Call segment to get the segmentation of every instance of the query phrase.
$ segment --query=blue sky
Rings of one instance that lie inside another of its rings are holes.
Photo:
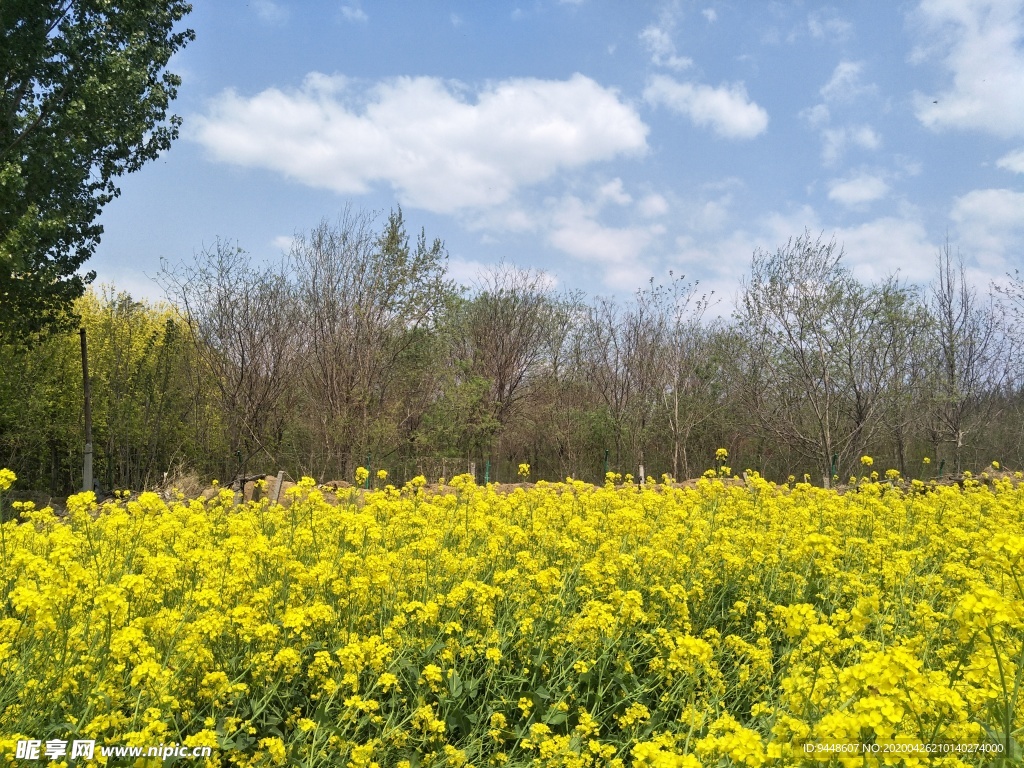
[[[196,4],[188,22],[197,39],[171,63],[184,80],[173,109],[185,119],[181,137],[165,156],[122,181],[122,194],[102,215],[106,233],[91,263],[99,280],[150,298],[161,294],[151,280],[162,258],[178,262],[219,237],[235,241],[259,259],[278,259],[293,234],[337,217],[345,206],[384,213],[401,204],[410,227],[446,241],[452,276],[468,285],[483,268],[501,261],[547,272],[559,287],[620,296],[671,270],[715,291],[727,312],[755,248],[774,249],[807,229],[843,243],[847,263],[866,281],[897,271],[910,282],[928,283],[944,239],[960,250],[979,287],[1024,264],[1024,0],[922,0],[918,2],[632,2],[544,0],[523,3],[228,0]]]

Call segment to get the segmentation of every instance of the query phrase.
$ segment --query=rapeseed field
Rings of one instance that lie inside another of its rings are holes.
[[[144,493],[98,507],[91,493],[69,498],[67,517],[20,504],[20,520],[0,525],[0,764],[17,764],[18,740],[85,739],[130,745],[173,744],[213,747],[207,765],[412,768],[416,766],[669,767],[843,765],[1019,765],[1024,708],[1024,485],[1010,473],[996,472],[947,486],[866,476],[837,492],[797,482],[775,485],[754,474],[732,480],[724,467],[686,488],[670,483],[592,485],[570,480],[501,492],[461,476],[429,488],[421,477],[401,488],[342,491],[334,504],[307,478],[282,501],[238,504],[229,490],[206,500]],[[0,491],[15,479],[0,472]]]

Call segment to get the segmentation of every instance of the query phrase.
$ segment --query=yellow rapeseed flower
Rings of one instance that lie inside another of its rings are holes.
[[[739,484],[713,470],[695,483],[619,486],[615,472],[599,487],[574,479],[515,490],[477,486],[469,476],[457,476],[448,488],[428,488],[422,476],[407,486],[333,498],[305,477],[282,503],[241,502],[229,490],[211,499],[170,499],[147,493],[98,506],[92,493],[71,496],[66,518],[24,503],[21,522],[0,527],[0,582],[7,584],[7,612],[0,610],[0,675],[20,696],[0,716],[2,755],[17,748],[7,734],[46,734],[51,722],[70,722],[84,737],[137,743],[254,744],[243,763],[285,764],[304,754],[326,765],[400,766],[416,753],[440,765],[463,766],[487,744],[501,751],[483,762],[571,767],[809,765],[804,743],[902,738],[968,744],[1024,726],[1011,701],[1024,629],[1024,524],[1024,475],[951,485],[856,482],[836,492],[794,480],[778,486],[750,470]],[[267,712],[281,718],[277,732],[266,732]]]

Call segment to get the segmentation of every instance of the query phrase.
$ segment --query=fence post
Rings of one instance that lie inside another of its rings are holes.
[[[236,458],[238,463],[239,481],[241,501],[244,504],[244,474],[241,450],[236,450]],[[233,506],[237,506],[239,504],[238,497],[234,497]]]
[[[83,473],[83,491],[93,491],[93,455],[92,432],[91,401],[91,389],[88,368],[86,331],[83,326],[80,331],[82,367],[83,371],[84,414],[85,424],[85,439]]]
[[[280,470],[277,476],[276,486],[273,495],[273,502],[278,503],[279,501],[281,490],[283,483],[283,479],[284,471]]]

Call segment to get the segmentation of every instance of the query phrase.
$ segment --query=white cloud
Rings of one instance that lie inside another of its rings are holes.
[[[707,201],[697,209],[691,219],[692,226],[699,231],[716,231],[721,229],[729,219],[732,202],[732,195],[726,195],[719,199]]]
[[[914,177],[920,175],[923,167],[920,161],[901,154],[897,154],[893,156],[893,160],[901,175],[907,177]]]
[[[877,150],[881,145],[881,137],[870,125],[831,126],[832,114],[828,104],[821,103],[801,110],[799,115],[809,126],[819,131],[822,142],[822,163],[827,166],[835,166],[850,146],[868,150]],[[864,94],[875,92],[876,88],[873,84],[864,84],[861,79],[864,68],[863,62],[841,61],[836,67],[828,82],[823,85],[819,92],[826,102],[833,104],[849,102]]]
[[[717,12],[714,8],[709,8],[702,9],[702,14],[709,23],[713,23],[718,19]]]
[[[567,80],[511,79],[488,84],[473,96],[467,86],[429,77],[400,77],[364,88],[343,77],[311,73],[298,90],[268,89],[250,97],[226,90],[204,115],[194,117],[192,135],[216,160],[279,172],[304,184],[347,194],[363,194],[375,183],[390,183],[404,204],[438,212],[494,206],[508,201],[518,188],[551,178],[558,172],[646,150],[647,128],[633,108],[620,99],[618,93],[578,73]]]
[[[824,225],[816,211],[807,205],[790,210],[774,211],[749,222],[748,227],[731,228],[727,234],[688,232],[676,237],[676,254],[671,261],[687,275],[700,279],[701,290],[711,289],[725,301],[714,309],[721,314],[728,314],[738,293],[738,277],[748,269],[755,248],[772,252],[806,230],[816,237],[820,232],[826,241],[834,238],[844,252],[843,260],[858,279],[866,281],[878,280],[897,272],[910,282],[923,283],[931,279],[936,247],[929,239],[916,211],[902,211],[899,215],[879,217],[851,227],[837,227]]]
[[[628,292],[652,274],[648,261],[653,262],[654,255],[648,253],[665,230],[665,226],[654,220],[668,211],[670,205],[662,195],[650,192],[639,198],[628,190],[620,178],[594,184],[589,193],[550,197],[522,207],[523,199],[491,208],[465,212],[459,217],[468,230],[483,232],[481,241],[489,244],[501,242],[500,233],[532,233],[553,248],[572,257],[597,272],[607,285]]]
[[[877,150],[881,145],[881,138],[877,132],[870,126],[866,125],[854,126],[848,129],[850,141],[860,148],[871,150]]]
[[[803,232],[806,227],[817,232],[817,216],[809,206],[802,206],[786,212],[773,212],[748,222],[748,227],[736,226],[726,232],[714,231],[703,232],[693,229],[678,236],[675,241],[676,253],[671,260],[671,265],[689,277],[700,280],[699,292],[711,291],[722,301],[711,308],[712,315],[726,316],[733,310],[740,291],[740,279],[749,269],[752,255],[756,249],[772,251],[784,244],[788,239]]]
[[[696,194],[686,198],[678,207],[683,222],[690,231],[698,233],[706,233],[721,232],[732,219],[734,202],[734,193],[744,189],[745,185],[741,179],[734,177],[727,177],[716,181],[702,185]]]
[[[750,139],[765,131],[768,124],[768,114],[762,107],[750,100],[743,83],[735,83],[714,88],[703,84],[682,83],[663,75],[657,75],[650,80],[644,91],[644,99],[654,105],[661,105],[686,116],[698,127],[710,127],[717,135],[734,139]]]
[[[646,218],[652,218],[663,215],[668,212],[669,206],[668,202],[662,195],[655,193],[651,193],[640,200],[637,207],[640,214]]]
[[[1020,0],[922,0],[915,15],[921,23],[924,41],[911,58],[918,62],[937,58],[952,79],[947,88],[934,95],[915,94],[916,117],[927,127],[938,130],[946,128],[978,130],[1004,137],[1024,135],[1024,49],[1024,2]]]
[[[848,138],[846,129],[842,128],[834,129],[829,128],[822,131],[823,148],[822,149],[822,162],[827,166],[832,166],[837,164],[845,150]]]
[[[748,268],[754,247],[749,238],[749,233],[739,232],[723,237],[705,238],[687,234],[676,237],[674,252],[667,261],[668,268],[698,283],[698,294],[708,294],[719,301],[711,306],[709,311],[710,317],[726,317],[733,311],[739,288],[739,276]]]
[[[835,179],[830,182],[828,198],[848,207],[859,207],[887,196],[889,185],[879,176],[868,174],[860,174],[850,178],[842,179]]]
[[[820,104],[804,109],[798,114],[812,127],[817,128],[821,128],[828,125],[831,117],[829,108],[824,104]]]
[[[294,240],[293,236],[277,236],[271,240],[270,245],[277,250],[287,253],[291,250]]]
[[[640,32],[639,37],[651,55],[652,61],[655,65],[679,71],[689,68],[693,65],[693,60],[687,57],[678,56],[674,43],[671,38],[671,28],[660,27],[652,24]]]
[[[868,219],[852,226],[838,227],[825,221],[808,205],[786,210],[774,211],[723,231],[700,232],[692,220],[675,239],[675,250],[667,263],[691,277],[700,279],[702,290],[712,289],[726,300],[714,309],[721,314],[728,314],[738,290],[738,276],[748,269],[752,253],[757,248],[772,252],[807,229],[814,236],[821,232],[826,241],[833,239],[844,249],[843,261],[860,281],[871,282],[896,274],[913,284],[926,285],[933,279],[938,245],[932,238],[920,211],[912,206],[898,206],[895,213]],[[1011,268],[1021,252],[1024,235],[1024,193],[996,189],[975,191],[958,199],[952,211],[956,241],[970,260],[972,281],[982,288]]]
[[[822,131],[823,148],[822,153],[822,162],[828,166],[833,166],[841,159],[848,146],[852,145],[867,150],[877,150],[881,145],[881,138],[873,128],[867,125],[836,128],[827,128]]]
[[[810,14],[808,18],[808,30],[813,38],[821,40],[827,40],[833,42],[842,42],[850,38],[853,32],[853,25],[848,21],[840,16],[833,9],[824,9]]]
[[[633,198],[625,191],[623,183],[620,178],[616,178],[611,181],[604,184],[597,190],[597,199],[599,203],[610,202],[620,205],[627,205],[632,202]]]
[[[995,272],[1005,271],[1009,266],[1009,260],[1019,264],[1024,257],[1024,193],[1006,189],[978,189],[956,198],[950,215],[956,226],[960,247],[968,254],[974,256],[982,267]]]
[[[820,94],[826,101],[835,102],[849,102],[862,95],[876,91],[874,84],[862,84],[861,79],[864,68],[864,62],[841,61],[835,69],[830,79],[820,90]]]
[[[650,267],[644,261],[643,254],[648,245],[665,230],[659,225],[620,227],[609,227],[598,221],[598,206],[586,203],[576,196],[567,196],[556,206],[547,240],[553,247],[579,260],[601,267],[605,283],[618,289],[639,287],[652,273]]]
[[[542,220],[533,212],[527,210],[520,206],[517,200],[487,208],[480,208],[464,211],[460,216],[461,223],[470,231],[477,231],[484,232],[483,238],[492,238],[487,242],[496,242],[489,233],[509,232],[516,233],[536,232],[542,227]]]
[[[462,286],[470,286],[479,281],[480,277],[494,266],[474,259],[466,259],[458,257],[449,257],[447,264],[447,277]]]
[[[997,166],[1015,173],[1024,173],[1024,148],[1010,152],[997,161]]]
[[[449,19],[452,26],[457,28],[462,26],[464,22],[462,18],[459,14],[455,13],[451,13]]]
[[[368,21],[369,17],[357,3],[352,5],[343,5],[340,10],[341,15],[344,20],[357,23],[364,23]]]
[[[261,21],[270,24],[276,24],[284,22],[288,17],[289,13],[287,8],[271,0],[252,0],[251,6]]]
[[[880,280],[897,272],[901,277],[914,283],[921,284],[928,282],[932,276],[935,262],[936,246],[929,238],[924,225],[915,215],[887,216],[871,220],[853,227],[835,229],[834,234],[837,242],[842,244],[844,249],[844,260],[852,269],[857,278],[866,281]]]

